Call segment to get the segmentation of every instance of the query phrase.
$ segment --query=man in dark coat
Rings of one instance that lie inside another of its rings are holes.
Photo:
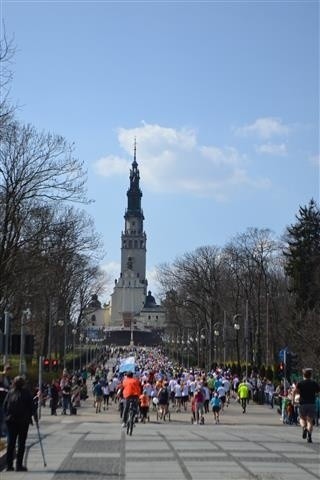
[[[19,376],[14,378],[12,387],[9,391],[4,401],[4,411],[8,434],[7,457],[6,456],[7,467],[7,471],[13,471],[13,462],[15,449],[17,440],[18,440],[18,447],[16,465],[16,471],[27,471],[27,468],[22,464],[25,450],[25,445],[27,437],[29,426],[32,421],[32,416],[37,423],[37,413],[35,404],[31,393],[25,386],[25,381],[23,377]]]

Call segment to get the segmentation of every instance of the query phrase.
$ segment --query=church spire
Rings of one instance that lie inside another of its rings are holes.
[[[130,186],[127,192],[128,201],[128,205],[127,212],[137,214],[142,217],[143,217],[141,206],[142,191],[141,190],[139,184],[140,179],[140,175],[136,158],[136,138],[134,138],[134,158],[132,163],[132,167],[130,171]]]
[[[136,159],[136,137],[134,137],[134,158],[132,166],[136,165],[136,166],[138,165]]]

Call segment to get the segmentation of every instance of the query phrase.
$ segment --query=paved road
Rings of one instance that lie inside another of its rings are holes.
[[[25,473],[17,472],[0,472],[0,479],[25,480],[142,480],[146,479],[159,480],[234,480],[246,480],[250,479],[265,480],[309,480],[320,479],[319,461],[320,433],[319,427],[314,430],[314,444],[309,444],[301,438],[300,427],[281,425],[279,414],[265,406],[249,405],[247,414],[243,415],[239,404],[234,401],[222,416],[220,425],[215,425],[211,415],[207,415],[205,425],[192,425],[190,421],[190,413],[172,413],[171,422],[161,423],[156,421],[155,413],[151,413],[150,423],[136,425],[131,438],[121,428],[117,407],[113,404],[109,410],[96,414],[92,405],[92,400],[88,399],[78,411],[78,416],[50,416],[48,407],[43,409],[40,425],[47,464],[44,468],[36,428],[31,426],[27,444],[26,462],[29,471]]]

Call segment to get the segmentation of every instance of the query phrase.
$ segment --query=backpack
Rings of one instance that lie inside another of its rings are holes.
[[[5,403],[6,413],[5,417],[6,421],[12,421],[21,423],[25,422],[30,421],[32,412],[28,410],[26,403],[26,397],[21,390],[10,391]]]

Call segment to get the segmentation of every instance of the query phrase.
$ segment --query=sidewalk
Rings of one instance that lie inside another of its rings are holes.
[[[166,479],[185,480],[254,480],[311,480],[320,478],[319,463],[319,428],[315,428],[313,445],[302,441],[300,427],[283,425],[277,412],[265,406],[249,404],[248,413],[243,415],[239,404],[234,400],[221,417],[221,424],[215,425],[211,414],[207,414],[205,425],[191,425],[191,412],[176,413],[171,409],[171,422],[156,422],[156,413],[151,410],[150,423],[136,425],[132,437],[126,435],[125,431],[121,429],[119,413],[114,403],[109,409],[96,414],[90,397],[79,410],[76,416],[51,416],[48,407],[43,409],[40,427],[45,454],[47,467],[43,466],[43,461],[35,427],[31,427],[27,443],[26,462],[29,472],[0,472],[0,480],[27,480],[114,480],[118,479],[135,480],[162,480]]]

